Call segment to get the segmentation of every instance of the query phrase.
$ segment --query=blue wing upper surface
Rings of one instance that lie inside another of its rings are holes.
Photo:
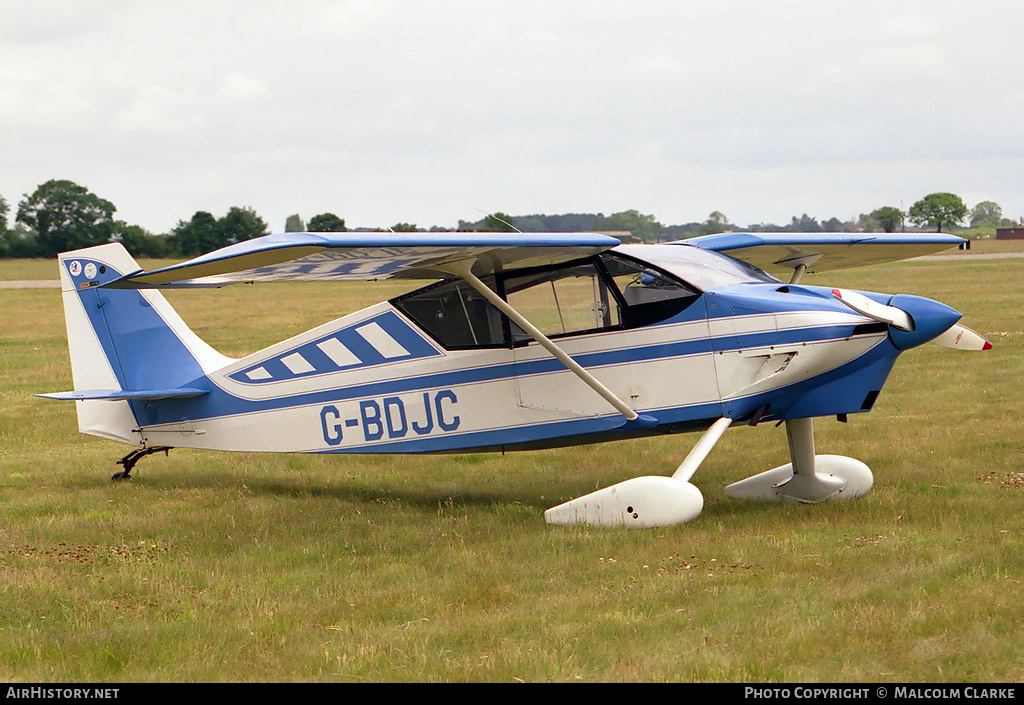
[[[339,280],[364,281],[393,278],[434,279],[452,276],[444,264],[467,259],[475,260],[474,271],[479,277],[498,270],[556,264],[593,255],[619,245],[618,239],[598,233],[347,233],[288,233],[266,236],[238,243],[173,266],[148,272],[136,272],[104,286],[111,288],[150,288],[220,286],[238,282]]]

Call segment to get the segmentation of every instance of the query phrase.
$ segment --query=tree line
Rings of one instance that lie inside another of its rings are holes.
[[[19,203],[13,227],[8,228],[9,203],[0,195],[0,257],[13,258],[53,257],[62,252],[119,240],[134,257],[192,257],[239,242],[270,234],[270,229],[265,220],[250,207],[231,207],[221,218],[205,211],[197,211],[187,220],[181,220],[168,234],[153,234],[141,227],[115,218],[116,206],[71,180],[49,180]],[[345,220],[332,213],[322,213],[298,229],[309,231],[345,231]]]
[[[187,220],[181,220],[168,234],[153,234],[140,227],[115,218],[115,205],[70,180],[49,180],[19,202],[13,226],[8,228],[10,205],[0,194],[0,257],[10,258],[53,257],[62,252],[119,240],[136,257],[190,257],[271,233],[268,224],[250,207],[232,207],[220,218],[206,211],[197,211]],[[757,223],[741,229],[719,211],[713,211],[705,221],[666,226],[634,209],[615,213],[510,216],[499,212],[474,222],[458,220],[458,231],[579,232],[583,231],[628,232],[638,241],[653,242],[681,239],[697,235],[743,230],[753,232],[894,232],[905,228],[907,221],[918,228],[955,229],[969,217],[970,228],[1012,227],[1016,223],[1003,217],[1001,206],[992,201],[981,201],[970,210],[959,196],[945,192],[929,194],[916,202],[905,212],[893,206],[883,206],[845,222],[835,217],[822,221],[807,215],[793,216],[789,224]],[[306,222],[297,214],[287,217],[285,232],[346,232],[345,219],[327,211]],[[405,222],[386,228],[357,228],[363,230],[410,232],[426,230]],[[451,229],[435,226],[429,231],[446,231]]]
[[[628,231],[636,238],[645,242],[665,241],[730,231],[757,232],[895,232],[905,229],[908,221],[913,229],[932,228],[939,232],[960,227],[969,216],[969,228],[1013,227],[1017,222],[1003,217],[1002,208],[994,201],[983,201],[969,209],[960,197],[954,194],[942,192],[929,194],[913,204],[906,212],[893,206],[883,206],[850,220],[843,221],[836,217],[821,221],[806,214],[793,216],[789,224],[757,223],[742,227],[732,222],[720,211],[714,211],[703,221],[677,225],[663,225],[652,215],[645,215],[633,209],[606,216],[602,214],[583,214],[511,216],[499,214],[474,222],[460,221],[458,230],[503,229],[527,232]]]
[[[821,222],[805,213],[801,217],[793,216],[790,223],[785,225],[759,223],[750,225],[742,229],[747,232],[875,232],[882,231],[888,233],[904,230],[908,221],[912,228],[923,229],[933,228],[939,233],[960,227],[968,216],[970,229],[1009,227],[1016,225],[1015,221],[1004,218],[1001,207],[993,201],[983,201],[969,209],[959,196],[945,191],[928,195],[917,201],[906,211],[893,206],[882,206],[869,213],[863,213],[854,219],[842,221],[835,217]],[[738,230],[721,212],[715,211],[703,223],[692,223],[685,226],[670,226],[669,230],[679,227],[679,234],[696,235]]]

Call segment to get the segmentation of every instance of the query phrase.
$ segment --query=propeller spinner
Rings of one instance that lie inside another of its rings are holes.
[[[833,296],[856,312],[894,327],[894,341],[902,348],[925,342],[930,342],[954,349],[968,351],[980,351],[992,349],[991,343],[973,330],[956,322],[960,314],[937,302],[922,306],[927,299],[902,296],[893,297],[892,302],[908,304],[908,308],[918,309],[913,312],[923,319],[927,319],[927,325],[919,326],[930,330],[920,330],[921,336],[906,336],[920,339],[905,341],[902,333],[914,333],[919,327],[911,311],[892,305],[882,304],[856,292],[839,289],[832,289]],[[943,324],[952,317],[954,321],[949,327]]]

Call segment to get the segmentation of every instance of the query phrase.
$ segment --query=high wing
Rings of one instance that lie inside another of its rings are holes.
[[[472,261],[474,275],[484,276],[503,269],[550,265],[594,255],[618,245],[618,239],[597,233],[380,233],[346,232],[342,233],[288,233],[271,235],[231,245],[180,264],[150,272],[138,271],[102,286],[120,289],[214,287],[240,282],[340,280],[365,281],[394,278],[433,279],[452,277],[452,263]]]
[[[765,233],[732,232],[695,237],[681,242],[725,254],[753,265],[781,278],[793,276],[798,279],[805,269],[814,272],[842,269],[901,260],[931,254],[960,245],[966,240],[955,236],[939,233]]]

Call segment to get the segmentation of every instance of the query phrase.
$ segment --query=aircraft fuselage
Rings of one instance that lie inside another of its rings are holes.
[[[739,422],[847,414],[870,410],[900,350],[893,343],[887,326],[850,310],[825,289],[787,284],[724,255],[679,245],[620,247],[590,260],[491,277],[488,283],[541,328],[558,346],[652,424],[636,428],[541,346],[457,281],[441,282],[338,319],[201,376],[184,386],[210,391],[196,398],[128,401],[146,445],[278,452],[382,453],[508,450],[577,444],[639,435],[701,430],[723,416]],[[108,291],[105,296],[140,296],[137,292]]]

